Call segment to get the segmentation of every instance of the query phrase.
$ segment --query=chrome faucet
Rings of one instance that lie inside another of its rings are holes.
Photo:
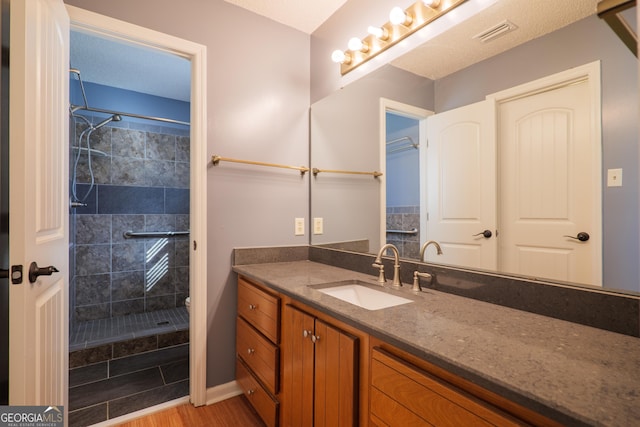
[[[431,280],[433,275],[426,273],[420,272],[416,270],[414,273],[413,285],[412,290],[416,292],[420,292],[422,290],[420,284],[420,278]],[[424,254],[426,250],[429,245],[434,245],[437,251],[437,255],[442,255],[443,253],[439,243],[433,240],[429,240],[422,245],[420,252],[420,262],[424,261]]]
[[[402,285],[400,278],[400,274],[399,253],[398,249],[392,244],[384,244],[380,249],[372,266],[378,268],[380,271],[378,281],[380,283],[385,283],[386,279],[384,273],[384,267],[381,258],[384,253],[387,249],[391,249],[394,254],[394,268],[393,287],[401,287]]]

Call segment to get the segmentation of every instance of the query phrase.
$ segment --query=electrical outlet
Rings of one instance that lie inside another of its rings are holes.
[[[313,228],[313,232],[315,235],[319,235],[323,234],[323,218],[319,217],[315,217],[317,218],[314,218]]]
[[[608,169],[607,174],[607,186],[610,187],[621,187],[622,185],[622,170],[623,169],[620,168],[616,169]]]
[[[304,227],[305,228],[304,222],[304,218],[295,218],[295,229],[294,234],[297,236],[303,236],[305,233]]]

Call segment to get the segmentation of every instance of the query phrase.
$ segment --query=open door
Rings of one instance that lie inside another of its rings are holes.
[[[11,2],[10,39],[10,189],[9,193],[10,263],[12,270],[22,265],[22,278],[15,270],[10,274],[14,284],[10,284],[10,352],[9,405],[64,405],[67,399],[68,365],[68,110],[69,20],[62,0],[23,0]],[[45,275],[33,275],[30,279],[29,268],[34,261]],[[58,272],[44,267],[55,266]]]

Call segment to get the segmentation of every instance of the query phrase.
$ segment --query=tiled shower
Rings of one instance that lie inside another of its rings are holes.
[[[70,135],[76,139],[70,150],[71,193],[82,205],[70,210],[70,404],[70,426],[89,425],[188,394],[189,319],[184,300],[189,295],[189,235],[178,236],[125,238],[124,233],[189,231],[189,171],[190,143],[188,127],[163,126],[131,121],[124,118],[95,130],[90,136],[91,161],[85,148],[78,157],[79,137],[88,124],[75,120]],[[83,114],[95,123],[104,119]],[[82,145],[86,148],[86,133]]]

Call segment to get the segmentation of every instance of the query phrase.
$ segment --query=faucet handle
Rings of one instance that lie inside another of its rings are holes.
[[[432,275],[428,273],[423,273],[416,270],[415,272],[414,270],[414,275],[412,291],[419,292],[423,289],[421,288],[420,284],[420,278],[423,278],[431,280],[432,279]]]
[[[381,263],[375,262],[371,265],[374,267],[379,269],[379,273],[378,282],[381,283],[385,283],[386,281],[385,275],[384,272],[384,265]]]

